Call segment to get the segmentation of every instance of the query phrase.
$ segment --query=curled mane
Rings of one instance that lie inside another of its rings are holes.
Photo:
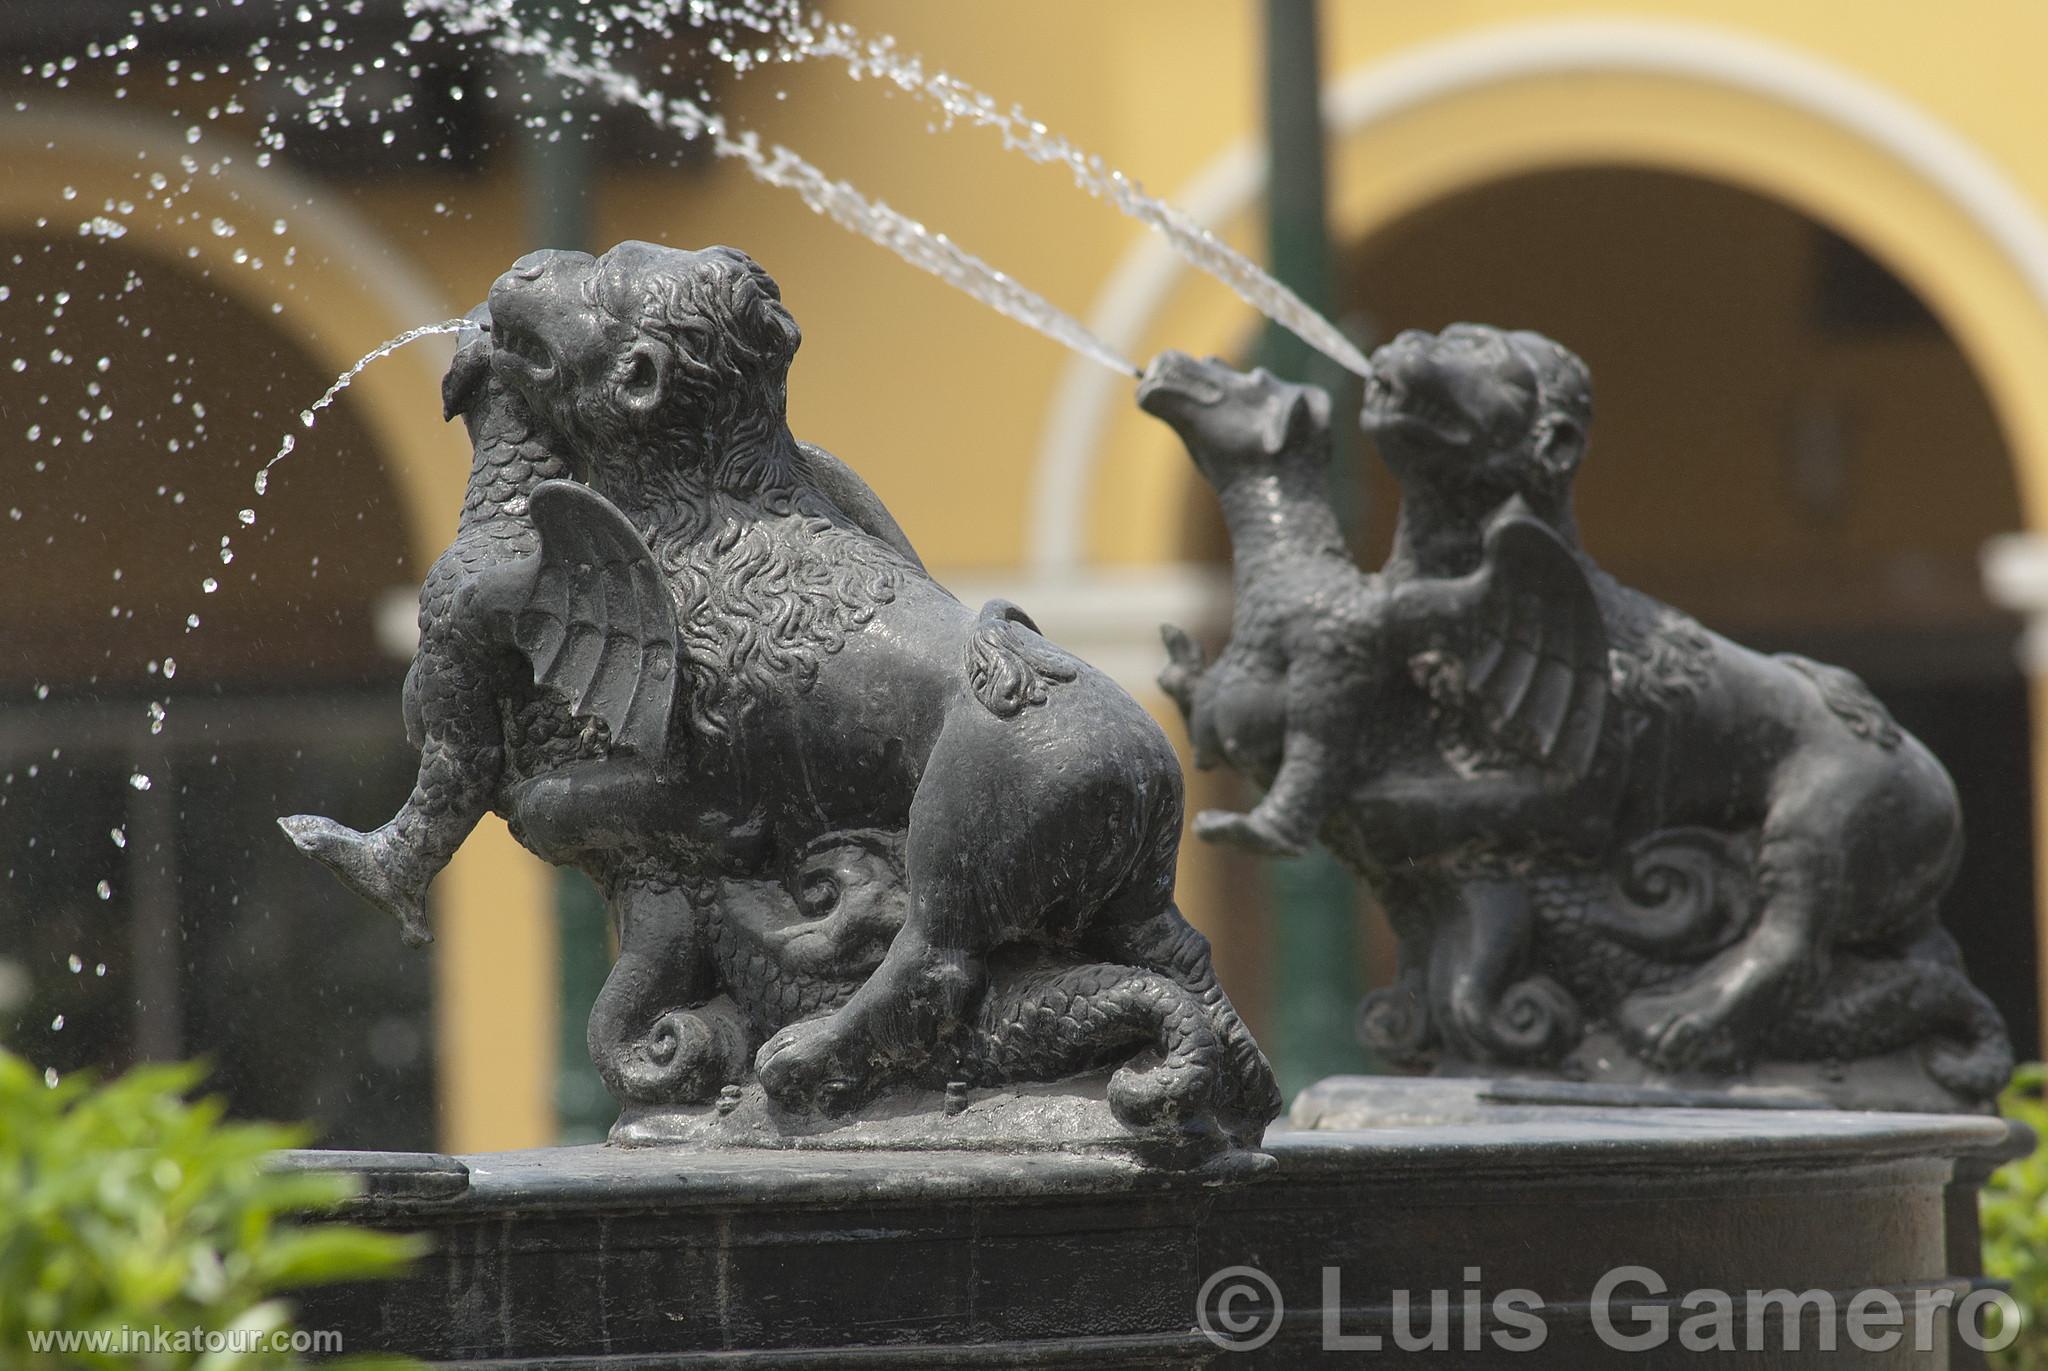
[[[720,247],[676,256],[677,268],[598,283],[593,304],[661,346],[670,361],[665,399],[656,413],[637,423],[615,401],[634,359],[622,354],[609,381],[578,400],[573,417],[590,452],[603,454],[608,484],[636,492],[639,522],[678,600],[685,712],[699,736],[727,739],[777,679],[793,676],[807,689],[821,660],[890,601],[910,567],[893,550],[862,532],[806,476],[786,421],[786,376],[802,336],[771,277],[742,252]]]
[[[772,512],[718,491],[705,491],[703,504],[678,507],[673,521],[654,530],[650,542],[677,598],[685,708],[694,731],[706,738],[727,739],[777,679],[794,676],[801,688],[809,689],[823,655],[840,650],[848,634],[869,622],[879,606],[890,603],[909,568],[893,550],[845,524],[844,518],[819,491],[799,488],[783,492],[782,512]]]

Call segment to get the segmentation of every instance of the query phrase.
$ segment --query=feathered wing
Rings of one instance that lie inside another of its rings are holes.
[[[1437,646],[1438,668],[1450,667],[1456,696],[1473,712],[1485,733],[1507,750],[1575,776],[1584,774],[1594,758],[1608,704],[1609,640],[1591,584],[1570,548],[1517,497],[1492,518],[1486,532],[1482,564],[1476,573],[1452,583],[1447,595],[1435,604],[1429,636]]]
[[[666,745],[677,675],[678,634],[674,601],[644,540],[623,514],[603,495],[578,482],[557,480],[539,484],[530,499],[530,515],[541,540],[537,566],[513,619],[513,641],[531,665],[536,683],[563,693],[574,715],[604,721],[616,749],[659,759]]]

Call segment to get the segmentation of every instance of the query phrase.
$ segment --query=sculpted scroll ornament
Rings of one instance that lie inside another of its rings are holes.
[[[1403,490],[1393,554],[1377,576],[1354,565],[1327,499],[1328,401],[1317,391],[1169,353],[1152,364],[1138,402],[1174,428],[1220,499],[1232,540],[1236,599],[1229,640],[1214,663],[1171,626],[1162,685],[1186,713],[1199,765],[1229,764],[1266,789],[1251,812],[1198,815],[1198,834],[1275,856],[1300,852],[1319,837],[1376,888],[1402,942],[1400,981],[1361,1006],[1365,1040],[1398,1060],[1446,1068],[1597,1077],[1639,1085],[1786,1085],[1856,1107],[1986,1108],[2011,1071],[2011,1050],[1997,1012],[1967,978],[1937,912],[1962,850],[1957,797],[1945,772],[1851,673],[1793,656],[1761,656],[1611,579],[1581,549],[1570,496],[1592,417],[1589,375],[1580,359],[1541,335],[1459,324],[1440,335],[1408,332],[1376,352],[1362,420]]]
[[[879,1095],[945,1088],[955,1109],[974,1091],[1094,1078],[1119,1130],[1202,1145],[1254,1144],[1281,1104],[1268,1065],[1215,980],[1206,944],[1172,902],[1183,793],[1171,746],[1145,712],[1110,680],[1041,637],[1025,612],[1001,600],[971,611],[933,581],[875,495],[841,462],[789,434],[784,381],[800,336],[773,280],[741,252],[623,243],[604,255],[530,254],[498,280],[449,372],[446,408],[467,418],[477,454],[461,533],[422,591],[422,649],[405,688],[409,733],[423,748],[415,792],[392,822],[368,834],[308,815],[282,821],[296,843],[423,939],[425,887],[487,808],[542,857],[584,870],[607,895],[621,952],[590,1020],[590,1050],[608,1086],[637,1118],[667,1110],[673,1135],[738,1086],[765,1091],[767,1113],[793,1136],[863,1112]]]

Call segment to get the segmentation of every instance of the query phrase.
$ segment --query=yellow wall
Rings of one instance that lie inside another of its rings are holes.
[[[723,163],[702,170],[620,172],[604,179],[595,237],[742,244],[777,274],[807,334],[791,402],[800,432],[845,454],[871,478],[937,567],[1003,567],[1023,561],[1036,444],[1065,353],[812,214],[792,198]],[[1618,76],[1530,79],[1437,101],[1339,139],[1332,187],[1339,233],[1355,241],[1451,192],[1528,169],[1602,162],[1665,167],[1757,189],[1837,226],[1886,262],[1939,310],[1987,377],[2016,451],[2048,453],[2048,395],[2029,382],[2048,339],[2048,322],[1996,248],[1952,205],[1867,142],[1764,96],[1679,79]],[[1025,9],[873,2],[850,16],[1007,99],[1161,191],[1174,192],[1234,144],[1257,135],[1257,7],[1240,3],[1042,4]],[[1069,186],[1063,173],[999,153],[993,133],[966,128],[934,133],[928,107],[824,66],[763,71],[725,89],[732,114],[933,226],[1078,314],[1086,314],[1118,258],[1144,238],[1141,229]],[[1602,13],[1693,19],[1784,44],[1879,84],[1976,144],[2037,206],[2048,205],[2048,140],[2032,132],[2031,42],[2048,34],[2048,11],[1988,3],[1974,22],[1915,8],[1822,4],[1632,4]],[[460,301],[480,297],[494,272],[526,246],[516,184],[503,173],[461,191],[458,214],[435,213],[446,186],[397,178],[342,189]],[[1094,500],[1088,547],[1098,559],[1149,561],[1174,556],[1180,530],[1158,493],[1185,478],[1165,436],[1135,416],[1117,425]],[[1427,6],[1329,5],[1326,66],[1331,82],[1417,46],[1576,10],[1553,4],[1465,3]],[[1253,323],[1251,312],[1214,284],[1188,277],[1137,348],[1233,346]],[[1258,249],[1255,204],[1227,226],[1247,249]],[[2048,499],[2041,480],[2026,480],[2026,499]]]

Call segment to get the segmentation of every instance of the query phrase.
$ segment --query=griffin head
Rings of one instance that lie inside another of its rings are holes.
[[[691,251],[628,240],[599,256],[551,250],[526,255],[494,283],[489,296],[493,371],[525,395],[546,420],[597,466],[628,453],[652,453],[670,465],[714,464],[784,421],[787,371],[802,337],[772,278],[742,252],[724,246]]]
[[[1480,518],[1517,494],[1545,513],[1567,506],[1573,475],[1584,453],[1592,415],[1589,371],[1577,356],[1539,333],[1457,323],[1437,335],[1407,330],[1374,353],[1361,422],[1409,496],[1454,503]]]
[[[1136,391],[1139,406],[1174,429],[1207,479],[1218,487],[1243,474],[1269,470],[1286,463],[1322,464],[1329,456],[1328,426],[1331,401],[1322,389],[1283,381],[1262,368],[1240,373],[1218,357],[1199,361],[1182,352],[1166,351],[1153,360]]]

